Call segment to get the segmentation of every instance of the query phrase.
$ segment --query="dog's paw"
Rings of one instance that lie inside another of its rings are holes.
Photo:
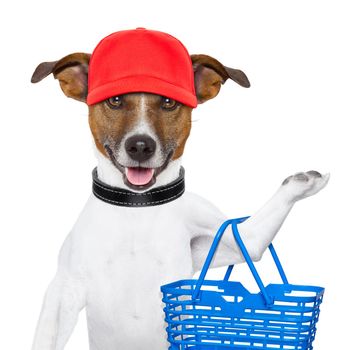
[[[282,184],[282,189],[286,192],[288,196],[290,201],[295,201],[314,195],[325,187],[329,181],[330,175],[329,173],[323,175],[316,171],[312,170],[310,171],[297,173],[285,179]]]

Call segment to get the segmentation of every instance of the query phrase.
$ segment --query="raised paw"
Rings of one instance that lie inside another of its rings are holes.
[[[314,195],[326,186],[329,180],[330,174],[325,174],[323,175],[316,171],[312,170],[307,172],[300,172],[288,177],[284,180],[282,184],[282,188],[286,191],[290,200],[295,201]]]

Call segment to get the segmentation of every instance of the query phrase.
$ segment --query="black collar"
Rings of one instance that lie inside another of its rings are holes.
[[[167,203],[180,197],[185,192],[184,173],[184,168],[181,166],[179,178],[167,185],[155,188],[142,193],[134,192],[120,188],[110,186],[100,181],[97,175],[97,168],[94,169],[92,173],[93,179],[93,184],[92,189],[95,196],[100,199],[110,204],[119,206],[136,207],[154,206]]]

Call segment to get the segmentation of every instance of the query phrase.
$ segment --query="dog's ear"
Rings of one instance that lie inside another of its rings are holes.
[[[201,55],[191,55],[194,73],[194,77],[195,87],[198,103],[202,103],[215,97],[219,92],[222,84],[224,84],[227,79],[231,79],[240,85],[247,88],[250,87],[250,83],[245,73],[240,70],[226,67],[217,60],[209,56],[200,54]]]
[[[57,61],[51,62],[44,62],[39,65],[34,72],[30,82],[37,83],[52,73],[56,79],[58,79],[62,90],[66,96],[75,99],[79,101],[86,102],[88,87],[88,67],[91,54],[81,53],[73,53]]]

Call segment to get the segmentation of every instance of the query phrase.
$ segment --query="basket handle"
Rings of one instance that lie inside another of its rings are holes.
[[[246,219],[250,217],[244,217],[242,218],[226,220],[220,227],[215,237],[204,264],[200,275],[197,281],[197,283],[192,295],[193,300],[197,299],[202,285],[215,253],[218,245],[227,227],[231,224],[232,229],[234,237],[248,265],[259,288],[267,305],[273,304],[272,298],[267,294],[266,289],[244,244],[240,236],[237,226],[239,224],[246,220]],[[284,284],[288,284],[288,281],[274,247],[273,247],[272,242],[269,246],[269,249]],[[230,265],[227,270],[225,276],[224,280],[227,281],[234,265]]]

